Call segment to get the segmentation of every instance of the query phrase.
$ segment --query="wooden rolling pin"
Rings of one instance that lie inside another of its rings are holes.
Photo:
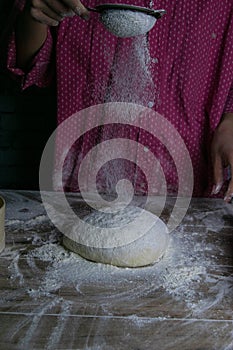
[[[5,216],[5,202],[1,196],[0,199],[0,253],[2,252],[5,247],[5,232],[4,228]]]

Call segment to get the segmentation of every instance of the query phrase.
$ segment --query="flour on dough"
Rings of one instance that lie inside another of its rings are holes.
[[[124,243],[124,239],[121,238],[121,244],[115,247],[109,248],[104,247],[104,243],[100,240],[98,248],[88,245],[90,232],[87,227],[87,232],[82,232],[82,242],[85,242],[85,234],[87,238],[87,245],[78,243],[65,235],[63,238],[63,243],[65,247],[87,259],[92,261],[114,265],[122,267],[137,267],[150,265],[158,261],[164,254],[168,246],[169,238],[167,227],[164,222],[153,214],[145,210],[145,214],[155,221],[151,229],[145,232],[144,225],[145,223],[142,217],[141,225],[137,226],[137,232],[139,229],[142,233],[138,239],[138,232],[135,239],[130,242],[125,238],[126,245]],[[95,232],[95,234],[101,231],[101,227],[114,227],[127,224],[134,220],[141,210],[139,207],[129,206],[110,215],[107,215],[109,210],[107,207],[105,211],[96,211],[87,215],[84,219],[84,221],[91,223]],[[129,232],[130,237],[133,237],[134,232]],[[77,225],[74,230],[80,230]],[[132,227],[129,223],[129,231]],[[111,235],[108,239],[111,240]]]

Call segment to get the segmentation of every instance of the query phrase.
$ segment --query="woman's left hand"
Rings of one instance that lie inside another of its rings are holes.
[[[220,191],[224,181],[224,168],[229,167],[233,175],[233,113],[226,113],[223,117],[215,132],[213,139],[211,148],[213,169],[214,179],[214,185],[213,189],[212,194],[216,194]],[[230,202],[233,197],[233,176],[232,176],[228,186],[228,188],[224,198],[225,202]]]

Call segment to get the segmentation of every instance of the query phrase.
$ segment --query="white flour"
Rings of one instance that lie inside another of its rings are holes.
[[[182,329],[199,329],[201,334],[205,338],[205,331],[198,327],[199,321],[204,319],[208,323],[214,322],[214,329],[210,328],[211,336],[218,346],[211,348],[228,350],[232,349],[232,336],[226,328],[226,320],[212,320],[214,314],[224,311],[224,317],[229,320],[229,328],[232,318],[232,299],[233,277],[224,273],[224,266],[219,266],[217,260],[221,251],[221,236],[216,235],[216,247],[208,242],[211,232],[204,225],[200,225],[202,221],[209,222],[209,216],[213,221],[211,227],[215,227],[215,231],[221,230],[223,222],[216,218],[218,224],[214,226],[215,220],[211,210],[218,212],[218,218],[227,214],[220,200],[215,208],[207,208],[203,199],[203,210],[194,211],[194,216],[188,214],[182,225],[173,233],[169,248],[163,259],[153,266],[145,268],[126,269],[89,262],[76,255],[65,250],[59,243],[59,235],[55,235],[47,220],[42,220],[43,212],[39,204],[33,206],[33,215],[20,210],[26,205],[20,204],[19,209],[20,214],[16,215],[9,204],[8,219],[6,225],[8,240],[9,234],[13,236],[17,226],[23,229],[17,231],[16,236],[30,240],[31,244],[24,244],[6,249],[0,257],[9,262],[9,280],[13,287],[1,292],[1,307],[11,307],[12,300],[17,300],[17,306],[26,316],[29,304],[30,306],[28,317],[23,317],[9,329],[10,340],[16,341],[24,328],[25,330],[18,348],[29,348],[36,336],[41,330],[40,326],[44,315],[51,315],[56,319],[55,326],[49,329],[45,349],[57,349],[71,316],[84,321],[89,317],[93,319],[100,332],[111,327],[113,320],[119,318],[128,327],[133,323],[134,327],[138,327],[138,334],[147,327],[155,325],[158,332],[163,329],[165,323],[169,322],[169,328],[171,332],[176,332],[177,325],[182,323]],[[178,348],[188,348],[190,343],[190,331],[186,336],[172,338],[169,349]],[[100,339],[97,331],[95,338],[90,340],[86,339],[86,349],[90,348],[97,349],[101,342],[100,349],[110,349],[109,344],[104,346],[106,340],[104,336]],[[225,348],[220,346],[222,333],[227,335],[224,339]],[[153,334],[149,340],[148,350],[153,348]],[[45,230],[46,234],[35,232],[40,229],[36,222],[40,222],[41,230]],[[187,227],[190,223],[192,228],[187,235]],[[123,340],[128,344],[126,336]],[[18,207],[13,202],[13,208]],[[226,265],[226,272],[230,267]],[[197,231],[194,230],[197,223]],[[27,225],[30,220],[31,226]]]
[[[105,96],[105,102],[127,102],[142,105],[151,108],[154,106],[156,93],[156,89],[151,72],[151,65],[152,61],[149,50],[147,38],[146,36],[140,36],[135,38],[124,41],[125,40],[119,40],[111,73],[111,81]]]
[[[10,201],[8,201],[8,218],[6,228],[13,236],[16,230],[24,232],[25,240],[30,240],[34,247],[31,251],[27,251],[26,246],[22,244],[22,249],[7,248],[1,256],[11,260],[9,268],[12,281],[24,287],[31,297],[49,296],[61,288],[73,285],[78,294],[85,295],[88,291],[91,285],[98,285],[100,292],[96,296],[103,306],[108,307],[110,303],[120,303],[124,300],[137,299],[141,295],[154,294],[161,289],[172,299],[185,304],[189,313],[193,315],[201,315],[216,305],[227,303],[231,295],[233,282],[232,277],[219,276],[217,260],[219,255],[226,254],[221,249],[221,242],[216,237],[217,252],[213,243],[208,243],[208,229],[219,232],[224,224],[224,215],[228,215],[220,202],[210,210],[203,200],[203,210],[193,211],[193,215],[187,214],[183,225],[172,234],[169,247],[163,259],[153,266],[144,268],[128,269],[93,263],[65,250],[59,243],[60,237],[53,228],[44,214],[42,206],[38,203],[33,205],[33,215],[21,209],[27,207],[20,202],[17,194],[15,199],[19,205],[19,214],[11,213]],[[45,263],[45,273],[39,273],[43,276],[37,289],[33,278],[29,280],[23,273],[22,264],[26,264],[37,281],[37,272],[41,270],[38,260]],[[197,231],[193,230],[187,235],[185,225],[191,225],[194,229],[194,223],[198,226]],[[209,289],[208,293],[201,291],[201,285],[205,282]],[[203,226],[203,222],[211,227],[207,229]],[[199,234],[201,229],[203,233],[203,240]],[[218,213],[215,219],[213,212]],[[232,313],[229,307],[229,318]],[[11,297],[6,294],[6,298]],[[198,222],[202,223],[201,227]]]
[[[101,21],[108,30],[113,34],[119,37],[125,38],[128,37],[132,37],[144,34],[150,31],[154,25],[156,21],[155,17],[148,15],[142,12],[133,11],[129,10],[118,10],[115,9],[111,10],[107,10],[100,14]]]
[[[43,278],[40,282],[39,288],[29,288],[27,285],[18,265],[18,257],[14,259],[10,267],[12,278],[18,281],[20,285],[24,284],[28,294],[33,298],[39,298],[43,296],[51,296],[57,291],[68,286],[74,286],[78,294],[83,295],[89,292],[91,284],[95,286],[99,292],[96,296],[98,300],[106,309],[110,305],[120,303],[124,300],[129,300],[136,299],[143,295],[151,294],[152,295],[162,288],[167,295],[178,302],[185,303],[190,315],[200,315],[210,309],[213,305],[221,303],[225,298],[230,296],[233,279],[222,277],[221,282],[213,270],[210,275],[206,272],[213,264],[212,258],[208,259],[204,256],[204,243],[194,248],[193,245],[195,233],[184,240],[182,230],[174,233],[168,251],[162,260],[153,266],[144,268],[128,269],[119,268],[112,266],[93,263],[86,260],[66,250],[58,244],[48,242],[43,245],[34,249],[26,254],[27,261],[30,269],[36,273],[36,268],[38,259],[45,262],[48,266]],[[206,281],[212,285],[209,296],[200,289],[201,283]]]

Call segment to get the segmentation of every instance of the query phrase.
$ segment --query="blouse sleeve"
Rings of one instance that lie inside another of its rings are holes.
[[[40,87],[45,87],[49,85],[52,79],[54,74],[53,59],[53,38],[51,34],[50,29],[48,27],[47,37],[45,42],[32,61],[28,70],[23,70],[17,67],[16,60],[16,48],[15,31],[13,31],[10,37],[8,48],[7,59],[7,68],[15,78],[16,78],[20,81],[21,87],[23,90],[33,85]],[[20,13],[23,9],[23,0],[18,0],[18,8],[16,4],[16,10]]]
[[[225,105],[224,112],[225,113],[233,113],[233,83],[232,85],[229,92],[227,100]]]

